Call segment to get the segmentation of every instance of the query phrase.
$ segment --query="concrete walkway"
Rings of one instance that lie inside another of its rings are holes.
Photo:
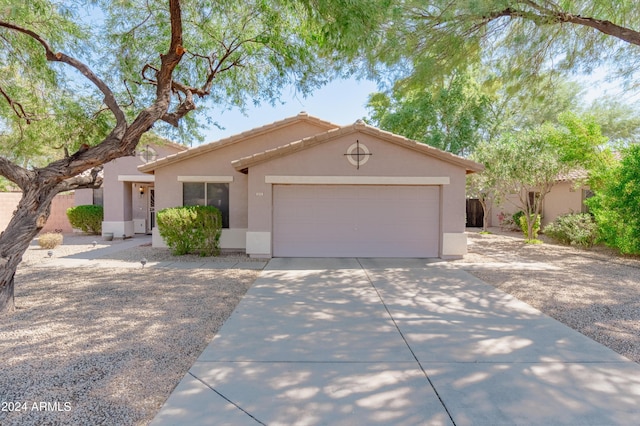
[[[85,268],[89,267],[133,269],[142,267],[140,261],[144,258],[141,254],[136,260],[125,260],[105,259],[104,257],[123,251],[151,243],[151,236],[145,235],[138,235],[134,238],[125,240],[106,247],[90,248],[79,253],[59,257],[43,258],[41,262],[30,265],[36,268],[49,268],[53,267],[64,268]],[[177,260],[157,261],[146,261],[144,268],[196,269],[252,269],[259,270],[264,268],[267,262],[254,260],[248,261],[226,260],[222,258],[213,261],[204,259],[196,261],[183,261],[177,256]]]
[[[158,425],[398,425],[443,424],[472,425],[523,424],[531,425],[574,424],[588,425],[637,424],[640,414],[640,366],[447,263],[431,264],[421,260],[349,259],[273,259],[213,340],[174,391],[152,423]]]

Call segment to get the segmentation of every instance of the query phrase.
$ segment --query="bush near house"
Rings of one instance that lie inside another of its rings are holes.
[[[46,233],[39,236],[38,241],[39,246],[44,249],[53,249],[62,244],[63,240],[63,235],[59,233]]]
[[[527,217],[524,212],[518,219],[521,229],[524,234],[526,242],[535,243],[538,237],[538,233],[540,229],[541,223],[541,216],[537,214],[531,214],[529,217],[531,221],[533,221],[532,231],[532,235],[529,235]],[[516,216],[514,215],[514,221]]]
[[[557,217],[554,222],[551,223],[544,228],[544,234],[561,243],[569,245],[574,245],[587,248],[592,247],[596,240],[598,235],[598,231],[597,226],[592,216],[586,213],[581,213],[577,214],[568,214]]]
[[[104,215],[103,207],[96,205],[79,205],[81,206],[72,207],[66,210],[69,221],[73,228],[81,229],[84,232],[91,234],[101,234]]]
[[[608,245],[616,248],[625,254],[640,254],[640,183],[640,145],[632,145],[622,152],[622,158],[619,164],[606,164],[594,173],[597,177],[592,185],[595,191],[595,196],[585,201],[593,214],[599,229],[599,239]]]
[[[174,255],[182,255],[192,253],[198,253],[202,256],[210,256],[219,254],[219,243],[222,227],[222,216],[220,210],[211,206],[186,206],[163,209],[157,213],[157,220],[159,232]]]

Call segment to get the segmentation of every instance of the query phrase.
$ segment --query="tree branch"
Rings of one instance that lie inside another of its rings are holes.
[[[98,166],[89,171],[65,180],[58,185],[59,192],[60,192],[78,189],[97,189],[103,184],[103,177],[100,172],[103,170],[103,166]]]
[[[561,13],[557,15],[560,22],[569,22],[575,24],[593,28],[603,33],[617,38],[628,43],[640,46],[640,32],[624,27],[618,25],[606,20],[600,20],[592,18],[584,17],[577,15],[573,15],[566,13]]]
[[[180,103],[175,111],[171,113],[165,113],[161,119],[177,128],[179,124],[179,120],[185,116],[189,112],[197,108],[193,100],[193,96],[191,91],[186,88],[184,90],[185,95],[185,99]],[[174,85],[176,84],[174,81]]]
[[[40,35],[33,31],[4,21],[0,21],[0,26],[26,35],[32,38],[36,41],[44,48],[47,60],[53,62],[61,62],[69,65],[79,71],[103,93],[104,97],[104,102],[109,108],[114,115],[117,123],[116,127],[124,129],[127,124],[125,115],[119,106],[112,91],[106,83],[101,79],[84,63],[74,58],[60,52],[54,53],[49,44]]]
[[[8,179],[12,182],[16,184],[20,189],[24,190],[28,185],[32,178],[33,179],[34,174],[33,172],[19,166],[2,156],[0,156],[0,174]]]
[[[15,113],[20,119],[24,119],[29,125],[34,118],[29,115],[24,109],[21,103],[14,101],[4,90],[0,85],[0,93],[6,100]]]
[[[589,27],[608,35],[612,36],[628,43],[640,46],[640,32],[624,27],[620,26],[609,21],[576,15],[566,12],[545,9],[531,1],[525,1],[524,3],[535,9],[537,13],[524,11],[511,8],[507,8],[503,10],[494,12],[486,16],[481,17],[482,21],[481,26],[489,22],[502,17],[519,18],[531,20],[537,22],[553,24],[570,23],[577,25]]]

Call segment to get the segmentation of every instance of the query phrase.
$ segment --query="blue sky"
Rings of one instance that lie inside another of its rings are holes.
[[[293,90],[284,92],[282,98],[284,104],[273,107],[268,104],[247,108],[246,116],[237,110],[226,111],[212,114],[212,119],[225,128],[223,131],[214,127],[205,132],[205,142],[210,142],[286,118],[304,111],[313,116],[341,125],[350,124],[368,115],[365,106],[369,95],[377,90],[377,84],[370,81],[351,79],[347,80],[336,80],[315,91],[306,98],[296,95]]]
[[[225,128],[222,130],[212,127],[205,132],[205,143],[213,141],[296,115],[303,110],[311,115],[341,125],[348,125],[359,119],[367,116],[368,112],[365,106],[369,95],[378,90],[376,83],[371,81],[350,79],[333,81],[304,98],[300,95],[296,95],[292,89],[283,93],[282,100],[285,104],[273,106],[266,104],[256,107],[250,106],[244,114],[237,110],[228,110],[217,113],[213,109],[211,118]],[[604,81],[605,74],[600,71],[591,76],[585,76],[575,79],[582,82],[584,89],[583,99],[585,103],[590,103],[596,98],[605,94],[620,96],[621,100],[625,98],[624,93],[619,84]]]

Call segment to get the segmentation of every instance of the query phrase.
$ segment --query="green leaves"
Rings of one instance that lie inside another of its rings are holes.
[[[564,72],[590,72],[601,63],[616,64],[610,68],[617,70],[619,77],[633,78],[638,61],[637,47],[640,43],[640,34],[636,24],[640,18],[640,10],[635,2],[602,0],[554,2],[543,0],[522,1],[514,0],[435,0],[431,1],[409,0],[403,2],[392,22],[388,24],[385,40],[371,52],[370,58],[382,58],[388,65],[409,64],[404,70],[404,77],[410,76],[417,81],[439,81],[442,76],[450,75],[453,71],[466,69],[470,64],[482,64],[490,67],[501,66],[515,80],[534,78],[541,72],[552,70]]]
[[[210,256],[219,254],[219,243],[222,227],[222,216],[220,210],[211,206],[186,206],[180,207],[163,209],[157,213],[158,226],[160,234],[175,255],[181,255],[198,252],[202,256]]]
[[[100,234],[102,229],[102,222],[104,219],[103,207],[98,205],[81,205],[67,209],[66,213],[70,223],[75,228],[80,229],[84,232],[92,234]]]
[[[607,244],[617,248],[623,253],[640,254],[640,217],[637,212],[640,207],[640,145],[633,145],[622,152],[622,159],[619,165],[604,167],[599,170],[600,184],[594,197],[588,200],[587,203],[599,226],[601,239]]]
[[[439,88],[433,87],[421,88],[413,87],[405,88],[398,84],[394,87],[390,97],[382,92],[370,96],[368,106],[371,112],[370,120],[378,127],[456,154],[469,154],[481,138],[480,133],[486,121],[489,98],[480,91],[478,85],[466,74],[453,75],[447,86]]]

